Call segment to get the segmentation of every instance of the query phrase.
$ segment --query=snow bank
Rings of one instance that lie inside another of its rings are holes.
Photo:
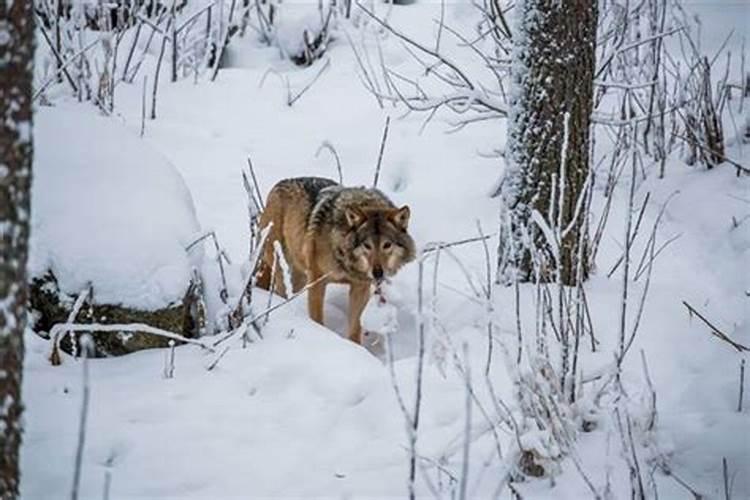
[[[192,198],[179,173],[160,155],[115,120],[63,107],[39,108],[35,121],[35,150],[32,198],[33,213],[30,270],[31,276],[42,276],[49,268],[57,277],[61,290],[67,293],[78,293],[88,282],[92,283],[97,301],[148,310],[159,309],[183,297],[191,270],[191,263],[185,249],[199,229]]]

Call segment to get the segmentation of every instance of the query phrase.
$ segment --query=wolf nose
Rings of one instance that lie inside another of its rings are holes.
[[[374,279],[379,281],[383,279],[383,275],[384,275],[382,267],[373,267],[372,274]]]

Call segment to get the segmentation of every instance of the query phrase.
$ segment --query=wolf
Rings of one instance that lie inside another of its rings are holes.
[[[331,283],[349,284],[348,336],[354,343],[361,344],[362,336],[361,316],[370,297],[372,285],[378,285],[387,277],[393,276],[402,266],[415,258],[415,244],[408,232],[410,209],[407,205],[397,208],[379,189],[360,187],[345,187],[329,179],[317,177],[302,177],[281,180],[270,191],[260,219],[261,228],[269,227],[257,276],[257,285],[285,296],[288,292],[280,260],[281,256],[287,263],[293,293],[308,285],[308,311],[311,319],[323,325],[323,308],[326,286]]]

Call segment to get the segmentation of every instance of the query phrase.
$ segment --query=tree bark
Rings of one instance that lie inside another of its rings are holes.
[[[511,72],[512,85],[508,134],[508,165],[501,191],[504,203],[509,215],[509,264],[516,273],[514,278],[523,281],[533,281],[538,276],[543,281],[561,280],[566,286],[588,277],[588,252],[585,202],[577,209],[579,198],[585,197],[584,188],[589,172],[589,133],[593,99],[593,84],[597,14],[597,3],[590,0],[522,0],[516,4],[516,26],[513,32],[513,62]],[[531,218],[534,211],[538,212],[552,230],[560,249],[558,257],[537,223]],[[579,273],[579,260],[583,267]]]
[[[0,498],[7,499],[17,498],[19,491],[19,451],[21,440],[21,392],[23,349],[23,334],[26,324],[27,281],[26,276],[30,214],[29,210],[32,160],[32,86],[34,51],[34,33],[33,2],[17,0],[0,2],[0,124],[0,389],[0,425],[2,432],[0,439]]]

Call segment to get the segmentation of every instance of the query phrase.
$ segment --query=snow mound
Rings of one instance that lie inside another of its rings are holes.
[[[182,298],[190,278],[191,262],[185,248],[200,230],[192,198],[181,176],[168,161],[115,120],[88,113],[73,112],[63,106],[56,108],[40,108],[36,114],[32,230],[30,269],[31,277],[42,276],[49,268],[58,279],[61,291],[77,294],[91,281],[97,302],[115,304],[146,310],[159,309]]]
[[[324,19],[321,15],[317,3],[313,4],[299,3],[301,4],[286,4],[280,14],[281,19],[278,23],[276,35],[279,44],[286,54],[295,55],[302,53],[304,50],[304,34],[307,30],[310,40],[314,39],[321,30],[324,24]]]

